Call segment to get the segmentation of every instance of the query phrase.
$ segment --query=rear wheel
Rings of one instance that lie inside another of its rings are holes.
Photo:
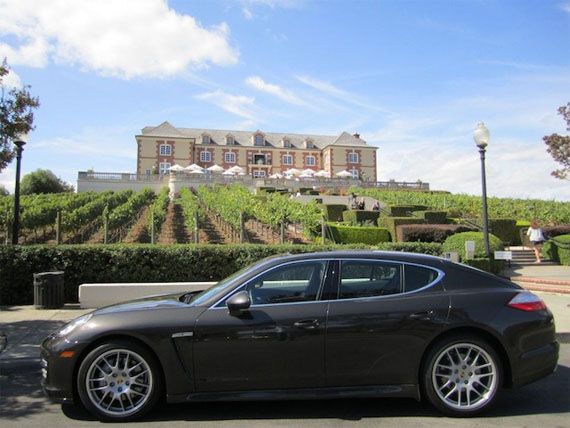
[[[143,347],[133,342],[120,340],[105,343],[90,352],[82,362],[78,374],[77,384],[78,392],[82,402],[90,412],[99,418],[105,420],[124,421],[138,418],[151,409],[160,397],[161,393],[161,385],[160,370],[152,354]]]
[[[485,341],[477,337],[469,336],[448,338],[438,343],[428,354],[423,376],[423,386],[427,397],[432,404],[446,414],[453,416],[470,416],[481,412],[493,404],[501,387],[502,381],[502,368],[500,359],[494,349]]]

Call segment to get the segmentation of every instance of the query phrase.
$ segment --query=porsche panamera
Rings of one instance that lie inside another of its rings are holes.
[[[164,398],[169,402],[332,398],[351,397],[407,397],[426,400],[449,416],[471,416],[489,409],[501,391],[541,379],[556,369],[558,353],[553,315],[540,298],[507,280],[448,260],[416,254],[368,251],[343,251],[276,256],[259,262],[240,271],[204,291],[152,297],[101,308],[76,319],[44,340],[41,351],[43,389],[49,398],[61,403],[79,402],[101,420],[125,421],[139,418]]]

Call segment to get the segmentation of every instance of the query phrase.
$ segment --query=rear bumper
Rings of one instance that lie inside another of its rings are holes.
[[[513,373],[513,387],[519,387],[541,379],[554,372],[557,366],[559,354],[559,343],[555,341],[547,345],[527,352],[521,355],[516,373]]]

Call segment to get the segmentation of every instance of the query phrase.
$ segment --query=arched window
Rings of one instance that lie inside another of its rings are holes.
[[[211,140],[210,135],[206,134],[203,134],[202,137],[202,144],[210,144]]]
[[[254,139],[254,145],[257,146],[264,146],[265,144],[265,138],[263,134],[255,134]]]
[[[229,145],[233,145],[235,144],[235,140],[233,136],[231,135],[227,135],[226,138],[226,144]]]

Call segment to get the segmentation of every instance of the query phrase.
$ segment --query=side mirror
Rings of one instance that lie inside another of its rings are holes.
[[[248,291],[240,291],[229,298],[226,302],[226,304],[229,310],[230,315],[235,316],[239,316],[251,306],[251,302]]]

